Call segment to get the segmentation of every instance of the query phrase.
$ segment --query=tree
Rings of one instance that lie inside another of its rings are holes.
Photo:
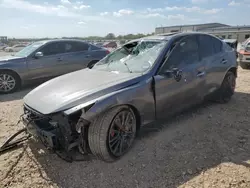
[[[111,33],[108,33],[105,38],[108,39],[115,39],[115,34]]]

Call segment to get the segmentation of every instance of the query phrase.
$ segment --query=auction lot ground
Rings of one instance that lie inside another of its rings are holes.
[[[190,110],[163,122],[157,122],[152,126],[144,128],[131,151],[118,161],[114,163],[107,163],[97,160],[93,156],[89,161],[68,163],[63,161],[54,154],[46,152],[43,146],[31,140],[23,147],[0,156],[0,187],[33,187],[55,187],[76,188],[80,187],[97,188],[118,188],[126,187],[135,188],[190,187],[197,188],[214,187],[218,188],[223,187],[239,187],[250,188],[250,182],[250,70],[245,70],[239,69],[236,92],[230,103],[222,105],[220,104],[205,104]],[[25,94],[29,92],[32,88],[26,88],[21,91],[8,95],[0,95],[0,142],[2,143],[6,138],[19,129],[21,125],[16,126],[19,117],[22,113],[22,99]],[[5,54],[0,51],[0,55]]]

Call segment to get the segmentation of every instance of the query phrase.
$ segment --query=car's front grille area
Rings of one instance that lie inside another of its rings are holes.
[[[34,110],[28,106],[26,105],[24,105],[24,113],[29,120],[37,120],[45,118],[45,115],[42,114]]]
[[[30,122],[34,122],[40,129],[45,130],[53,130],[55,127],[51,125],[50,120],[52,119],[49,116],[42,114],[38,112],[26,105],[24,105],[24,114],[26,119]]]

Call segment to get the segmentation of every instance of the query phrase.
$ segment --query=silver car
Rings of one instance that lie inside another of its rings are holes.
[[[27,46],[23,44],[18,44],[16,45],[15,45],[11,47],[6,47],[4,50],[7,52],[17,52],[21,50]]]
[[[14,55],[10,56],[0,57],[0,93],[10,93],[15,91],[23,85],[31,82],[36,80],[45,79],[61,75],[78,70],[88,67],[92,67],[94,64],[107,55],[109,51],[100,47],[78,40],[49,40],[36,42],[26,47]]]

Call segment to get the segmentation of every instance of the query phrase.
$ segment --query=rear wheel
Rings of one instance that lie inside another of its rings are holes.
[[[233,72],[229,71],[226,75],[223,81],[221,86],[217,92],[216,95],[216,101],[220,103],[225,103],[229,102],[234,93],[236,84],[236,77]]]
[[[134,113],[132,109],[127,106],[120,106],[112,109],[104,113],[97,117],[93,123],[89,128],[88,137],[90,149],[94,155],[103,160],[108,162],[112,162],[125,154],[131,147],[135,139],[136,131],[136,118]]]
[[[0,93],[7,94],[7,93],[11,93],[15,91],[20,88],[21,85],[21,81],[18,75],[15,73],[11,71],[0,71]]]

